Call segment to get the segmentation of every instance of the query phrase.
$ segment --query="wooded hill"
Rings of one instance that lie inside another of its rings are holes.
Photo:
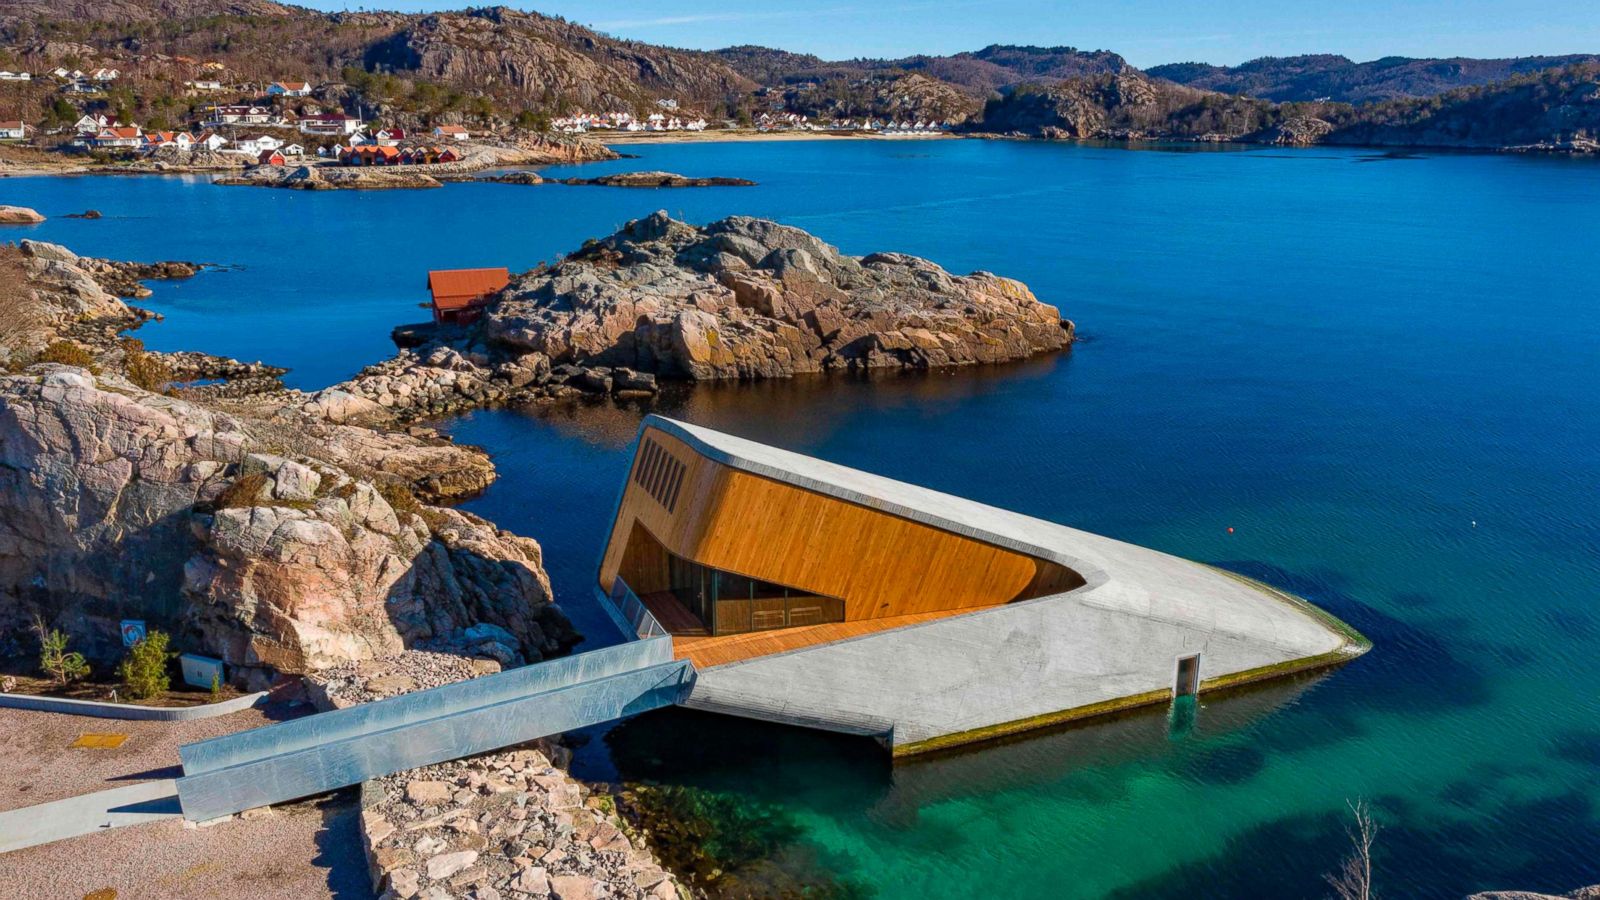
[[[459,121],[539,129],[551,117],[577,110],[646,112],[666,98],[709,118],[746,120],[762,111],[801,113],[815,119],[962,121],[971,130],[1071,138],[1148,137],[1483,147],[1536,144],[1583,147],[1600,135],[1595,57],[1534,57],[1512,60],[1381,60],[1361,64],[1333,55],[1264,59],[1233,68],[1178,63],[1142,73],[1110,50],[998,45],[954,55],[837,61],[750,45],[709,52],[681,50],[614,38],[562,19],[499,7],[426,14],[382,12],[324,13],[263,0],[0,0],[0,67],[40,72],[55,68],[117,67],[124,75],[96,99],[63,98],[52,83],[0,84],[0,117],[59,122],[86,106],[146,122],[178,124],[202,101],[228,101],[228,96],[188,97],[182,82],[195,77],[197,60],[221,63],[231,84],[305,79],[320,86],[315,101],[403,123]]]

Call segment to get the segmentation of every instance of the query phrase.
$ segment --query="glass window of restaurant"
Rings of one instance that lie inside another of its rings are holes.
[[[741,633],[841,621],[845,618],[843,600],[708,567],[668,554],[672,593],[716,635]]]

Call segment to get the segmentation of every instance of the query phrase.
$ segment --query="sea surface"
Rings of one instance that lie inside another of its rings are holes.
[[[1304,595],[1364,631],[1376,649],[1341,670],[1174,710],[1160,709],[892,767],[871,743],[672,710],[586,734],[581,774],[658,782],[710,812],[717,846],[752,896],[796,878],[814,880],[816,897],[1319,897],[1347,849],[1348,804],[1365,799],[1377,814],[1376,883],[1384,897],[1452,898],[1494,887],[1563,891],[1600,881],[1600,179],[1600,163],[1540,157],[1315,150],[1168,150],[971,141],[815,141],[623,147],[643,158],[564,168],[563,174],[650,169],[757,179],[759,187],[665,190],[457,183],[434,191],[309,193],[214,186],[187,176],[0,180],[0,202],[38,207],[51,221],[0,235],[57,240],[84,254],[225,264],[184,283],[158,283],[147,305],[167,317],[140,334],[155,349],[197,348],[291,366],[293,385],[321,387],[391,353],[389,328],[422,318],[428,267],[533,266],[659,207],[696,222],[749,213],[805,228],[852,254],[891,249],[927,256],[955,271],[988,270],[1019,278],[1077,323],[1084,341],[1059,356],[972,372],[674,389],[656,403],[477,412],[447,424],[453,435],[494,452],[502,478],[467,508],[542,541],[558,597],[604,643],[588,597],[640,417],[650,409],[897,478],[1234,569]],[[89,207],[106,214],[95,222],[58,218]]]

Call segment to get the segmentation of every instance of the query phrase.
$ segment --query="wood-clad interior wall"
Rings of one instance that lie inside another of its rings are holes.
[[[601,569],[601,585],[608,589],[618,572],[638,592],[661,589],[653,583],[665,567],[644,546],[654,542],[627,540],[640,525],[671,552],[710,567],[844,599],[847,621],[986,606],[1067,590],[1084,582],[1069,569],[976,540],[712,462],[670,436],[649,428],[644,437],[683,466],[684,473],[674,509],[670,512],[631,476]],[[652,454],[638,453],[634,466],[649,465]],[[631,544],[638,548],[624,557],[623,549]]]

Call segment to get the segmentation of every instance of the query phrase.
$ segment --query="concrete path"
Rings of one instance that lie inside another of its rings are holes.
[[[0,813],[0,854],[107,829],[175,818],[181,815],[175,782],[171,779],[160,779],[77,796],[38,805]]]

